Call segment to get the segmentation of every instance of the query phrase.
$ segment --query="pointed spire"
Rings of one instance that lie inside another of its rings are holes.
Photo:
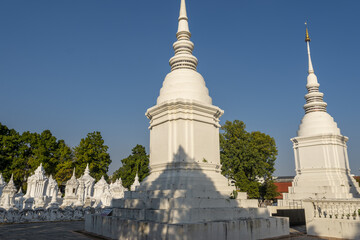
[[[309,36],[307,22],[305,22],[306,28],[306,33],[305,42],[310,42],[311,40]]]
[[[308,73],[311,74],[309,73],[314,73],[314,71],[311,58],[310,51],[310,42],[311,40],[309,36],[308,27],[307,22],[305,22],[306,28],[306,34],[305,41],[307,44],[308,60]]]
[[[89,165],[88,163],[84,172],[84,175],[89,175],[90,174]]]
[[[9,179],[9,184],[12,183],[10,184],[14,184],[13,179],[13,175],[12,173],[10,180]]]
[[[191,54],[194,48],[194,44],[190,40],[191,34],[189,30],[188,20],[186,8],[185,0],[181,0],[180,11],[178,21],[178,30],[176,35],[177,39],[173,46],[175,52],[175,56],[172,57],[169,62],[171,67],[171,71],[178,69],[190,69],[196,71],[198,61],[196,57]]]
[[[315,75],[312,63],[310,52],[310,39],[308,29],[307,22],[305,22],[306,28],[306,32],[305,41],[307,45],[308,61],[308,71],[307,84],[306,86],[308,90],[308,94],[305,95],[306,103],[304,106],[305,112],[306,114],[312,112],[326,112],[326,109],[327,103],[323,101],[323,93],[319,92],[319,88],[320,84],[318,83],[317,76]]]
[[[0,173],[0,187],[6,185],[6,183],[2,175],[2,173]]]
[[[191,34],[189,30],[187,13],[186,8],[185,0],[181,0],[180,13],[179,12],[178,25],[178,30],[177,35],[178,39],[185,38],[186,38],[189,40],[191,36]]]

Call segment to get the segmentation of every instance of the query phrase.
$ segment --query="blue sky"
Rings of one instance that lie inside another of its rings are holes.
[[[149,145],[148,121],[144,114],[147,108],[154,106],[165,76],[170,70],[168,59],[173,56],[172,43],[176,40],[177,22],[180,0],[134,0],[130,1],[98,0],[29,1],[5,0],[0,3],[0,122],[20,132],[26,131],[39,132],[49,128],[57,138],[65,140],[68,145],[75,146],[91,131],[100,131],[107,145],[113,162],[110,167],[110,174],[120,166],[120,160],[129,155],[136,144]],[[304,21],[309,20],[313,64],[320,83],[320,90],[325,93],[324,99],[328,104],[328,111],[335,119],[343,134],[349,137],[348,150],[352,173],[360,175],[360,114],[359,109],[360,93],[360,27],[359,1],[287,1],[187,0],[190,29],[195,47],[194,54],[199,60],[198,70],[204,77],[214,104],[226,111],[220,121],[239,119],[245,122],[249,131],[261,131],[275,137],[279,152],[275,175],[295,175],[292,145],[289,139],[295,137],[300,121],[304,114],[303,109],[307,71],[306,46],[304,40]]]

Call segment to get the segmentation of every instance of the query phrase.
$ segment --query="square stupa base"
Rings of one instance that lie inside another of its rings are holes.
[[[175,224],[161,223],[153,221],[135,220],[127,220],[115,216],[85,215],[85,231],[113,239],[124,239],[128,240],[133,239],[155,239],[180,240],[200,239],[215,240],[222,239],[226,240],[239,239],[265,239],[289,235],[289,222],[288,218],[277,217],[259,218],[247,218],[228,221],[214,221],[198,223],[179,223]]]

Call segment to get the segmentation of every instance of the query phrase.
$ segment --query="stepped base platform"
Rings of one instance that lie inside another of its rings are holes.
[[[246,194],[239,194],[237,199],[231,199],[225,196],[220,191],[174,190],[157,190],[153,191],[144,191],[126,192],[124,199],[113,200],[113,210],[110,216],[103,216],[100,214],[85,216],[85,231],[93,233],[114,239],[207,239],[262,239],[287,235],[289,234],[289,222],[288,218],[276,217],[271,217],[267,208],[257,208],[257,200],[246,199]]]
[[[128,220],[118,217],[95,215],[87,215],[85,218],[85,231],[90,232],[113,239],[135,240],[150,239],[184,240],[197,239],[217,240],[222,239],[226,240],[239,239],[264,239],[288,235],[289,233],[289,225],[288,218],[275,217],[263,218],[246,218],[228,221],[214,221],[198,223],[186,223],[176,224],[162,223],[151,221]]]

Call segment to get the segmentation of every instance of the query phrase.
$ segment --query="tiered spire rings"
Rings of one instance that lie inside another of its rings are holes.
[[[308,71],[307,84],[306,86],[308,90],[308,94],[305,95],[306,103],[304,106],[305,112],[306,114],[312,112],[326,112],[327,103],[323,101],[323,93],[319,92],[319,88],[320,84],[318,83],[316,75],[315,75],[311,59],[310,50],[310,39],[307,24],[306,22],[306,33],[305,42],[307,43],[308,59]]]
[[[185,0],[181,0],[180,12],[178,22],[178,31],[176,35],[178,40],[173,44],[174,52],[175,50],[175,55],[170,59],[169,63],[171,67],[171,71],[178,69],[190,69],[196,71],[198,61],[196,57],[191,54],[194,48],[194,44],[190,40],[191,34],[189,30],[187,13],[186,8]]]

